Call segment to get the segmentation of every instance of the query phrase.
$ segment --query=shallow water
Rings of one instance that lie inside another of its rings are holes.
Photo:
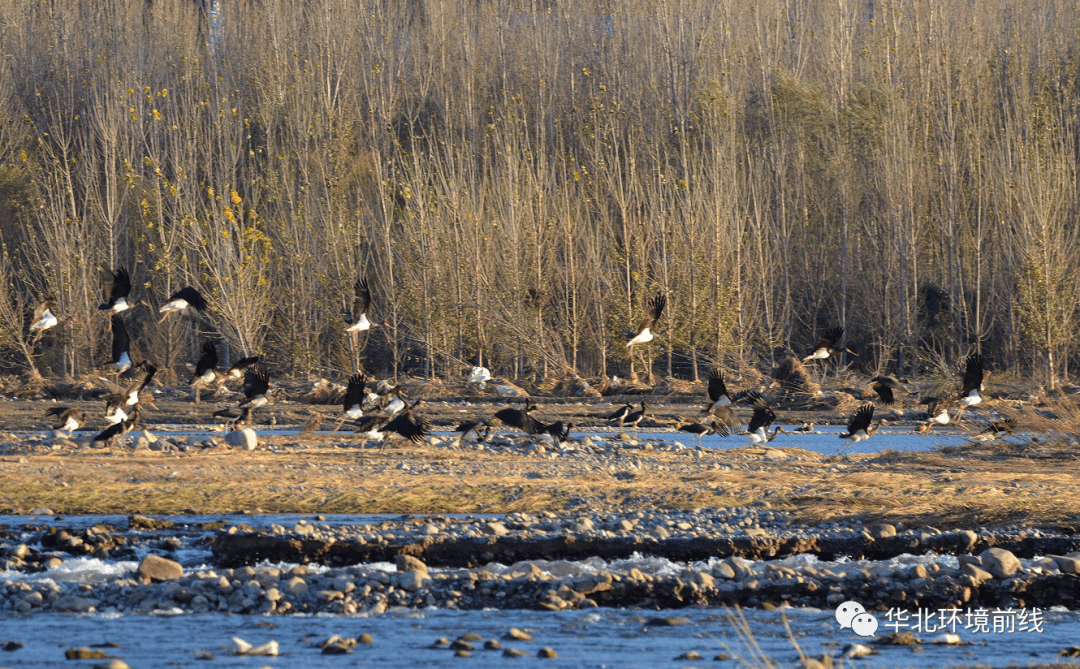
[[[808,656],[839,655],[850,642],[866,642],[848,630],[840,630],[832,611],[785,609],[781,612],[744,611],[752,642],[741,632],[736,613],[717,609],[691,609],[661,612],[598,609],[586,612],[489,611],[463,612],[442,610],[392,611],[377,617],[306,616],[274,617],[208,615],[164,616],[40,615],[24,619],[0,618],[4,640],[17,639],[27,646],[0,659],[8,667],[74,666],[64,659],[62,645],[78,647],[111,642],[123,647],[104,649],[135,668],[216,666],[233,667],[460,667],[504,667],[511,661],[499,651],[486,650],[476,641],[472,659],[457,658],[451,650],[431,646],[438,637],[454,638],[470,631],[535,656],[541,647],[552,647],[559,655],[543,666],[604,668],[709,666],[724,667],[759,666],[762,655],[789,667],[800,659],[795,644]],[[857,667],[923,667],[980,663],[1003,667],[1011,663],[1054,662],[1057,652],[1080,639],[1080,617],[1070,612],[1046,612],[1042,633],[1026,632],[975,634],[960,631],[961,638],[973,645],[878,646],[878,655],[853,662]],[[312,645],[331,636],[355,637],[367,632],[376,642],[358,647],[354,655],[328,656]],[[228,649],[234,635],[258,646],[275,639],[280,645],[281,657],[233,657]],[[672,627],[651,627],[646,623],[655,616],[687,617],[689,623]],[[511,626],[530,632],[535,642],[510,641],[502,638]],[[701,654],[701,660],[676,660],[690,650]],[[212,663],[196,658],[201,651],[215,654]],[[719,653],[726,653],[731,660],[714,661]],[[519,662],[528,666],[537,660],[522,658]],[[936,635],[921,634],[925,641]]]

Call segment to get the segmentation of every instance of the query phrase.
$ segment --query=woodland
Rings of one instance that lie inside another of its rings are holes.
[[[628,342],[652,297],[662,293],[668,304],[644,352],[655,373],[697,381],[712,367],[768,369],[790,350],[804,356],[825,330],[842,324],[856,371],[914,376],[956,368],[963,356],[979,350],[990,367],[1052,388],[1068,380],[1079,362],[1076,333],[1080,287],[1078,213],[1080,17],[1073,0],[962,1],[878,0],[681,0],[644,2],[467,0],[0,0],[0,372],[64,378],[94,372],[108,356],[110,337],[102,311],[101,270],[126,267],[133,279],[132,298],[147,302],[126,314],[136,357],[176,370],[210,340],[233,356],[260,354],[277,375],[345,375],[360,366],[376,374],[456,378],[476,364],[508,377],[628,374]],[[214,305],[210,315],[159,322],[156,306],[189,284]],[[356,340],[343,331],[358,276],[371,284],[374,328]],[[49,296],[64,321],[35,344],[26,330],[34,304]]]

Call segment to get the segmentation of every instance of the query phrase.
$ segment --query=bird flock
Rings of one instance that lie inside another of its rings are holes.
[[[111,358],[104,366],[113,372],[114,391],[107,396],[104,418],[108,426],[93,438],[109,445],[138,425],[144,402],[153,408],[152,395],[143,393],[159,370],[149,361],[132,362],[131,341],[123,314],[139,305],[152,308],[145,300],[131,301],[131,275],[123,268],[103,272],[104,302],[97,308],[107,314],[112,338]],[[402,386],[382,381],[369,388],[369,378],[360,372],[349,377],[335,433],[348,421],[363,439],[381,440],[383,448],[393,437],[420,444],[432,432],[432,423],[417,413],[424,401],[408,399]],[[731,436],[744,424],[734,410],[744,404],[751,411],[745,427],[746,445],[769,443],[786,430],[776,423],[777,415],[760,391],[749,389],[730,394],[722,370],[714,369],[710,374],[705,405],[694,420],[675,420],[673,427],[699,440],[708,435]],[[217,395],[231,383],[241,382],[239,403],[212,413],[229,431],[252,424],[254,412],[273,400],[273,387],[268,370],[258,365],[260,356],[243,357],[221,372],[215,343],[205,340],[188,384],[198,406],[203,391],[214,390]],[[456,428],[460,440],[487,441],[494,428],[502,424],[556,445],[566,440],[576,425],[559,421],[547,423],[532,415],[538,407],[527,399],[522,406],[503,407],[486,420],[460,422]],[[960,391],[926,400],[928,420],[917,429],[925,435],[935,426],[959,421],[965,410],[982,402],[984,361],[978,352],[965,358]],[[361,277],[353,285],[353,308],[344,314],[346,334],[354,337],[379,325],[370,318],[372,299],[367,279]],[[653,341],[667,302],[663,294],[650,297],[636,333],[626,343],[633,371],[633,349]],[[874,421],[875,403],[865,401],[851,416],[840,438],[855,443],[872,437],[887,421]],[[162,322],[172,313],[213,311],[202,295],[194,287],[186,286],[172,294],[158,309]],[[875,393],[883,406],[894,405],[897,392],[907,392],[913,382],[880,375],[869,382],[862,396]],[[589,417],[609,421],[621,428],[637,428],[648,415],[649,407],[643,401],[638,408],[628,403],[613,412]],[[30,327],[34,342],[65,320],[78,321],[54,314],[51,298],[37,304]],[[58,431],[73,432],[88,421],[85,411],[61,406],[46,411]],[[827,359],[840,350],[844,329],[838,326],[827,331],[802,362]],[[468,375],[469,386],[480,388],[493,377],[482,367],[474,367]],[[983,433],[992,436],[1012,431],[1016,424],[1010,419],[991,424]],[[813,424],[807,424],[793,433],[813,432]]]

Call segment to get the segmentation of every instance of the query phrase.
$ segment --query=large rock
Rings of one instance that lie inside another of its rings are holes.
[[[1017,572],[1021,568],[1021,564],[1014,554],[1007,550],[999,548],[989,548],[980,555],[982,567],[998,578],[1006,578]]]
[[[249,428],[245,428],[240,430],[235,430],[227,434],[225,440],[228,445],[242,447],[247,450],[255,450],[258,444],[258,438],[255,430]]]
[[[413,556],[404,554],[398,554],[395,558],[396,565],[398,572],[417,571],[427,575],[428,569],[425,563],[419,559]]]
[[[158,582],[177,579],[183,577],[183,567],[178,563],[169,559],[154,555],[147,555],[140,564],[136,571],[136,577],[141,580],[146,580]]]

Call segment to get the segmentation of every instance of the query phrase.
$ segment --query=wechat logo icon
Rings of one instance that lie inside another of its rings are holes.
[[[874,637],[878,627],[878,621],[872,614],[868,613],[862,605],[854,601],[847,601],[840,604],[835,611],[836,619],[842,629],[850,629],[857,635],[861,637]]]

